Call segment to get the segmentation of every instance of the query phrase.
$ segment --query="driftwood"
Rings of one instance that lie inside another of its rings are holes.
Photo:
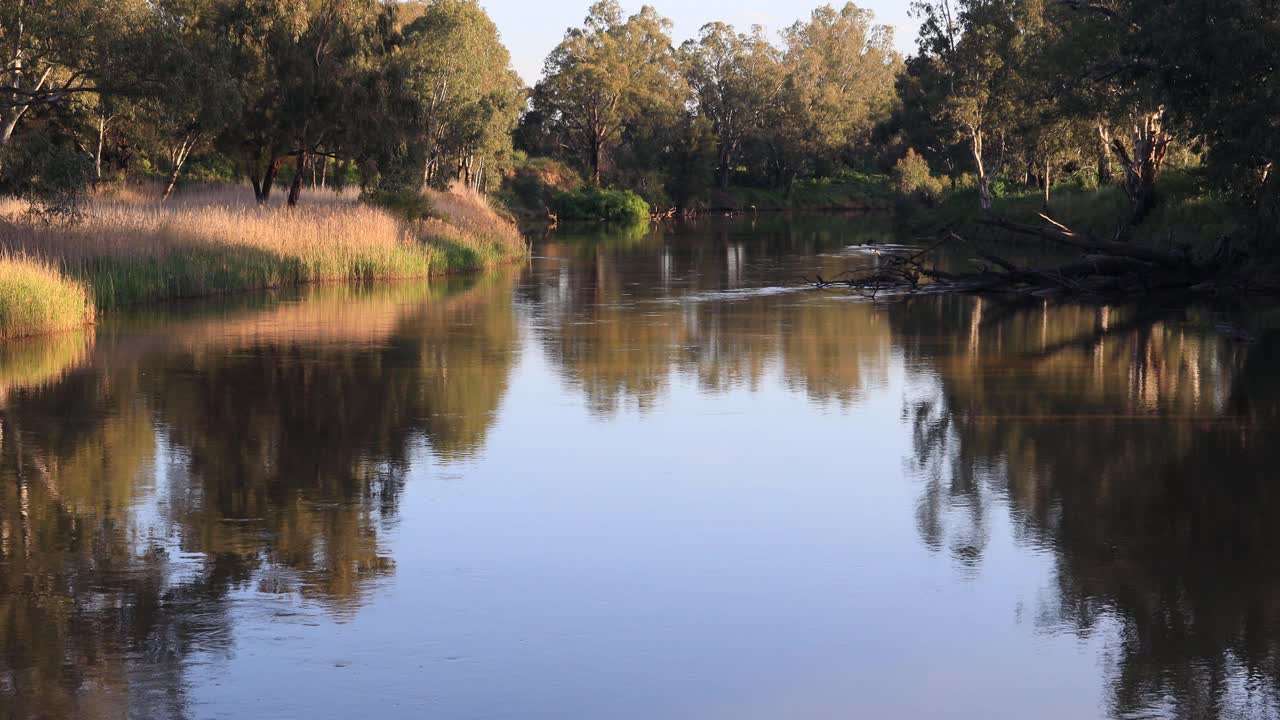
[[[817,288],[843,287],[873,297],[882,293],[955,292],[1000,293],[1038,297],[1061,296],[1114,296],[1162,293],[1209,294],[1238,294],[1246,292],[1275,292],[1280,288],[1253,281],[1243,269],[1241,258],[1232,251],[1229,239],[1224,239],[1209,257],[1197,258],[1185,250],[1156,248],[1100,238],[1073,230],[1042,214],[1043,226],[1018,223],[990,214],[980,223],[1020,235],[1032,236],[1080,255],[1074,259],[1052,267],[1026,267],[982,249],[974,251],[981,263],[976,272],[951,273],[938,270],[927,259],[945,244],[965,241],[953,231],[944,231],[931,246],[911,254],[878,251],[875,265],[850,269],[831,279],[818,276],[807,281]]]

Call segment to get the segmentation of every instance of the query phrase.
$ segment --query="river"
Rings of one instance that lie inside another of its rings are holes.
[[[961,296],[872,299],[803,288],[799,278],[873,260],[896,236],[876,217],[760,216],[645,231],[558,231],[536,241],[529,266],[479,279],[357,287],[323,286],[116,313],[91,332],[0,347],[0,718],[319,718],[574,719],[1277,717],[1280,706],[1280,488],[1273,488],[1280,414],[1280,338],[1208,309],[1004,302]]]

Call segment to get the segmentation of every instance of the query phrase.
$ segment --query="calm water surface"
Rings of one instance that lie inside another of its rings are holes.
[[[1274,483],[1280,397],[1280,341],[1260,330],[1246,343],[1209,310],[1001,304],[956,296],[873,303],[844,294],[794,290],[799,276],[874,260],[861,242],[890,240],[868,217],[741,220],[651,233],[558,234],[544,239],[523,271],[461,283],[315,288],[109,317],[93,336],[76,335],[0,348],[0,718],[314,718],[575,719],[1275,717],[1280,714],[1280,492]]]

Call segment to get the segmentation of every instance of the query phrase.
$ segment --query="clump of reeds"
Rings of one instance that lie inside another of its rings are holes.
[[[73,225],[49,225],[10,214],[0,228],[0,241],[5,247],[57,263],[65,273],[90,285],[99,308],[172,298],[195,297],[316,282],[415,278],[478,270],[521,256],[525,246],[515,226],[500,219],[480,198],[451,193],[433,193],[432,202],[450,219],[405,223],[384,210],[363,205],[351,197],[323,192],[299,207],[257,206],[243,189],[211,187],[176,197],[166,204],[129,190],[100,194],[92,199],[82,221]]]
[[[427,242],[441,248],[452,263],[471,264],[486,268],[511,261],[513,257],[524,252],[526,243],[516,224],[490,206],[484,196],[463,186],[457,186],[447,192],[428,191],[427,195],[432,211],[432,217],[421,222],[419,227]]]
[[[92,323],[94,318],[94,307],[85,285],[67,277],[54,266],[45,261],[19,255],[0,255],[0,341],[82,327]]]

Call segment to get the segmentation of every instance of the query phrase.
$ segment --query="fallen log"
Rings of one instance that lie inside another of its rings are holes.
[[[929,255],[947,243],[968,243],[953,231],[942,232],[935,243],[911,255],[883,254],[876,265],[850,269],[831,279],[817,278],[809,283],[818,288],[844,287],[874,297],[882,293],[909,294],[928,291],[1014,294],[1040,298],[1078,295],[1119,296],[1177,292],[1192,294],[1237,293],[1252,286],[1247,277],[1231,270],[1239,265],[1226,240],[1209,259],[1198,261],[1185,251],[1151,248],[1125,242],[1098,239],[1088,233],[1079,233],[1043,214],[1046,225],[1037,226],[1014,222],[990,214],[982,224],[1036,237],[1083,252],[1079,258],[1049,268],[1026,267],[988,251],[975,247],[976,261],[983,263],[976,273],[941,271],[928,262]]]

